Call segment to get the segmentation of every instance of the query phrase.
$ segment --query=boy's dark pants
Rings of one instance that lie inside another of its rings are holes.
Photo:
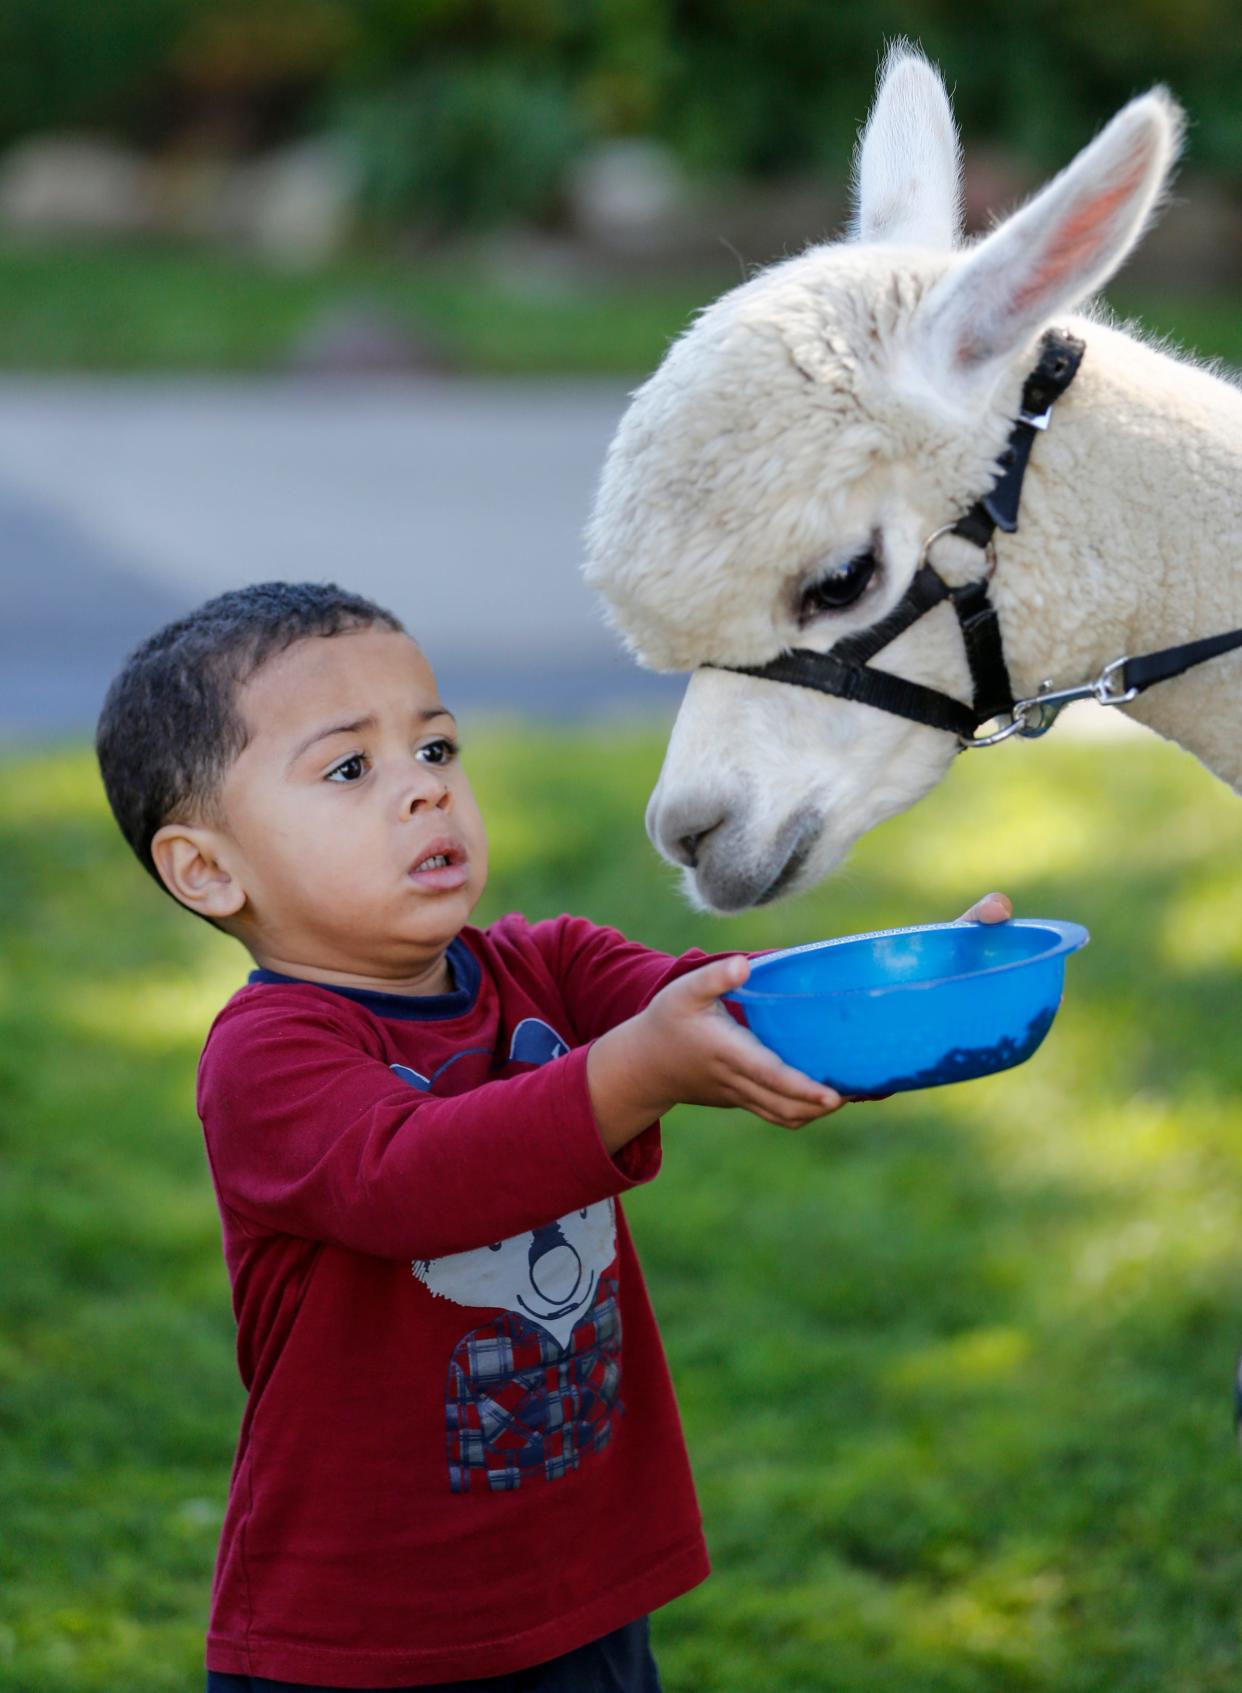
[[[648,1620],[644,1617],[591,1643],[541,1665],[498,1677],[445,1683],[405,1690],[369,1690],[369,1693],[661,1693],[658,1673],[648,1643]],[[207,1693],[345,1693],[334,1689],[208,1671]]]

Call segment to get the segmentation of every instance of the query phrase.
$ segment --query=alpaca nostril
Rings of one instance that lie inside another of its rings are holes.
[[[661,854],[671,861],[692,870],[699,866],[706,839],[727,822],[732,807],[727,796],[702,794],[687,796],[668,803],[656,791],[648,808],[647,829],[653,844]]]
[[[700,828],[691,827],[678,834],[674,833],[666,838],[666,848],[670,857],[686,868],[695,869],[698,865],[702,843],[719,827],[724,817],[720,817]]]
[[[697,847],[707,831],[703,831],[697,834],[685,834],[675,844],[674,853],[678,860],[688,868],[696,868],[698,860]]]

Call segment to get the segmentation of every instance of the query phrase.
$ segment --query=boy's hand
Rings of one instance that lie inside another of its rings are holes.
[[[750,960],[741,955],[707,965],[674,981],[656,996],[641,1016],[648,1021],[650,1038],[659,1071],[684,1102],[720,1106],[740,1106],[780,1126],[795,1128],[841,1107],[840,1095],[788,1065],[732,1018],[720,1002],[720,997],[749,978]]]
[[[787,1065],[732,1018],[719,1001],[722,995],[747,980],[751,964],[744,954],[710,963],[675,980],[657,994],[645,1010],[597,1039],[587,1057],[588,1088],[604,1144],[613,1153],[679,1102],[744,1108],[774,1124],[794,1129],[837,1110],[844,1102],[839,1094]],[[1012,917],[1012,902],[1002,893],[989,893],[963,914],[963,920],[996,923]]]
[[[750,961],[743,955],[707,964],[673,981],[655,996],[645,1010],[596,1040],[588,1057],[588,1084],[604,1143],[613,1152],[678,1102],[743,1108],[779,1126],[795,1128],[838,1109],[843,1102],[839,1094],[785,1064],[727,1013],[719,997],[748,978]]]

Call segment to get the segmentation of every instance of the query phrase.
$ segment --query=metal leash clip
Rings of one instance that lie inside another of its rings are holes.
[[[1138,688],[1125,689],[1114,684],[1113,677],[1130,661],[1127,655],[1109,663],[1093,681],[1075,687],[1055,689],[1050,681],[1042,682],[1038,696],[1015,702],[1014,716],[1022,722],[1017,732],[1028,738],[1037,738],[1048,732],[1066,706],[1078,700],[1093,699],[1102,706],[1115,706],[1127,703],[1137,696]]]
[[[1069,688],[1055,689],[1051,680],[1044,680],[1036,696],[1016,701],[1007,723],[990,735],[975,737],[962,743],[966,748],[979,748],[998,744],[1016,734],[1026,738],[1039,738],[1050,730],[1065,707],[1078,700],[1091,699],[1104,706],[1118,706],[1133,700],[1140,691],[1134,687],[1126,689],[1114,685],[1113,677],[1130,661],[1127,655],[1109,663],[1093,681]]]

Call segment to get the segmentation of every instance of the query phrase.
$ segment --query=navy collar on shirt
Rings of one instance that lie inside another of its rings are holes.
[[[459,936],[450,941],[446,954],[455,986],[451,992],[438,995],[407,995],[353,988],[299,978],[260,968],[249,973],[248,983],[291,983],[321,987],[355,1001],[382,1018],[408,1020],[442,1020],[461,1016],[473,1008],[481,979],[481,965]]]

